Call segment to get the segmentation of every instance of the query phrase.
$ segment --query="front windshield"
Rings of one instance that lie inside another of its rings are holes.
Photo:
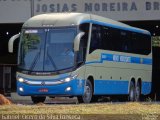
[[[19,66],[20,69],[36,72],[53,72],[71,68],[74,67],[74,59],[73,42],[76,35],[76,28],[57,28],[53,29],[29,29],[23,30],[23,33],[21,37],[20,47]]]

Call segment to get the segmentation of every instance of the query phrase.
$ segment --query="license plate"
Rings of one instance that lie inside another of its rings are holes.
[[[48,92],[48,89],[46,88],[41,88],[43,89],[39,89],[39,92]]]

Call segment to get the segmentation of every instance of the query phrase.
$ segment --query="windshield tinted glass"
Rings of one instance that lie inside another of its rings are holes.
[[[73,67],[74,65],[74,54],[73,45],[73,41],[75,37],[75,30],[72,28],[68,29],[50,29],[47,35],[45,57],[45,63],[44,70],[47,71],[47,70],[51,71],[56,70],[60,70]]]
[[[73,43],[76,33],[76,29],[74,28],[57,28],[55,29],[37,29],[27,30],[23,30],[23,33],[21,37],[21,41],[20,45],[21,47],[20,51],[19,68],[30,71],[47,72],[52,72],[66,69],[74,67],[74,58]]]
[[[43,69],[43,62],[44,52],[43,52],[45,40],[45,34],[46,34],[44,30],[42,29],[38,29],[40,30],[24,30],[21,38],[20,55],[20,63],[19,67],[26,70],[31,70],[42,71]]]

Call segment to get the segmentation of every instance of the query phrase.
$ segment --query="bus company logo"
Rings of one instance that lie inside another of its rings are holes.
[[[131,62],[131,57],[127,56],[120,56],[120,62],[132,63]]]
[[[45,83],[44,81],[40,83],[42,84],[40,85],[43,85],[44,87]]]
[[[118,55],[113,55],[113,61],[119,62],[120,60],[120,56]]]
[[[131,57],[127,56],[115,55],[113,55],[113,61],[118,62],[123,62],[130,63],[131,61]]]

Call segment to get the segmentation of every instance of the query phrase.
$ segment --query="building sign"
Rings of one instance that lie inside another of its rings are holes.
[[[0,23],[22,23],[27,20],[27,19],[31,17],[31,1],[29,0],[0,0]]]
[[[136,20],[155,20],[160,19],[160,1],[158,0],[114,0],[35,0],[34,5],[34,15],[40,14],[43,13],[65,12],[76,12],[91,13],[96,14],[107,17],[117,20],[123,20],[121,21],[127,20],[131,21]]]
[[[34,15],[45,13],[66,12],[75,12],[90,13],[95,14],[106,17],[111,18],[115,20],[127,21],[148,20],[160,20],[160,0],[0,0],[0,23],[19,23],[24,22],[29,18]]]

